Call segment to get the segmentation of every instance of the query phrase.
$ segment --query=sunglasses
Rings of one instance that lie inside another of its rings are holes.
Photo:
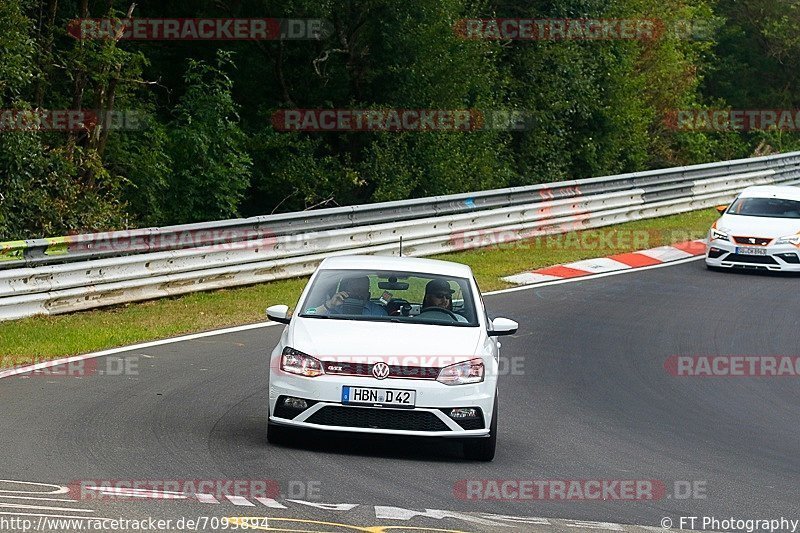
[[[431,293],[431,296],[442,299],[443,298],[448,299],[452,299],[452,294],[448,293]]]

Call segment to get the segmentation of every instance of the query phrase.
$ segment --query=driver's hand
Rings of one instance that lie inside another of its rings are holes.
[[[330,309],[338,306],[343,303],[344,299],[349,297],[349,293],[345,291],[341,291],[332,296],[325,304],[325,308]]]

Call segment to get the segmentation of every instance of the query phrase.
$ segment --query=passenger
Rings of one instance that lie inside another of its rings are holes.
[[[440,279],[432,279],[426,286],[424,299],[421,307],[423,310],[430,307],[437,307],[446,309],[454,314],[458,322],[468,322],[466,318],[459,314],[453,312],[452,295],[455,291],[451,289],[450,285],[446,280]]]
[[[339,285],[339,291],[335,294],[322,306],[316,308],[316,313],[322,315],[333,314],[387,316],[387,312],[385,308],[378,303],[370,301],[370,282],[368,276],[357,276],[359,277],[346,278],[342,279]]]

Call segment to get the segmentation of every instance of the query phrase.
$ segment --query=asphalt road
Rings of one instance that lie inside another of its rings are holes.
[[[800,518],[800,400],[797,377],[674,377],[663,366],[671,355],[798,355],[800,303],[797,278],[710,272],[699,262],[488,296],[485,301],[492,312],[521,322],[519,333],[503,340],[503,357],[517,366],[501,378],[499,451],[491,464],[464,461],[457,444],[398,440],[357,440],[312,434],[303,446],[275,447],[265,442],[267,355],[280,335],[280,327],[268,327],[127,352],[128,374],[108,375],[108,364],[98,360],[100,372],[82,378],[27,375],[0,380],[0,475],[2,479],[72,487],[68,493],[53,496],[57,488],[0,482],[0,517],[38,519],[38,515],[177,518],[209,515],[274,517],[271,527],[315,531],[347,531],[348,527],[309,521],[364,526],[438,527],[463,530],[572,531],[590,528],[574,519],[657,527],[664,516],[672,518],[677,529],[680,516],[756,519]],[[454,485],[464,479],[658,480],[666,486],[667,496],[657,500],[618,501],[467,501],[454,496]],[[204,503],[191,498],[137,498],[76,501],[76,483],[87,480],[248,480],[273,479],[281,488],[277,509],[255,501]],[[454,517],[417,516],[404,521],[402,510],[424,512],[430,509],[457,513]],[[688,482],[700,491],[687,499],[674,491]]]

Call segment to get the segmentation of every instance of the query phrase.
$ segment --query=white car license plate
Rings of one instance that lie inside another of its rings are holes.
[[[767,251],[763,248],[747,247],[737,247],[736,252],[737,254],[748,255],[767,255]]]
[[[415,405],[415,400],[416,392],[412,390],[388,389],[347,386],[342,386],[342,404],[349,404],[375,405],[384,406],[413,408]]]

